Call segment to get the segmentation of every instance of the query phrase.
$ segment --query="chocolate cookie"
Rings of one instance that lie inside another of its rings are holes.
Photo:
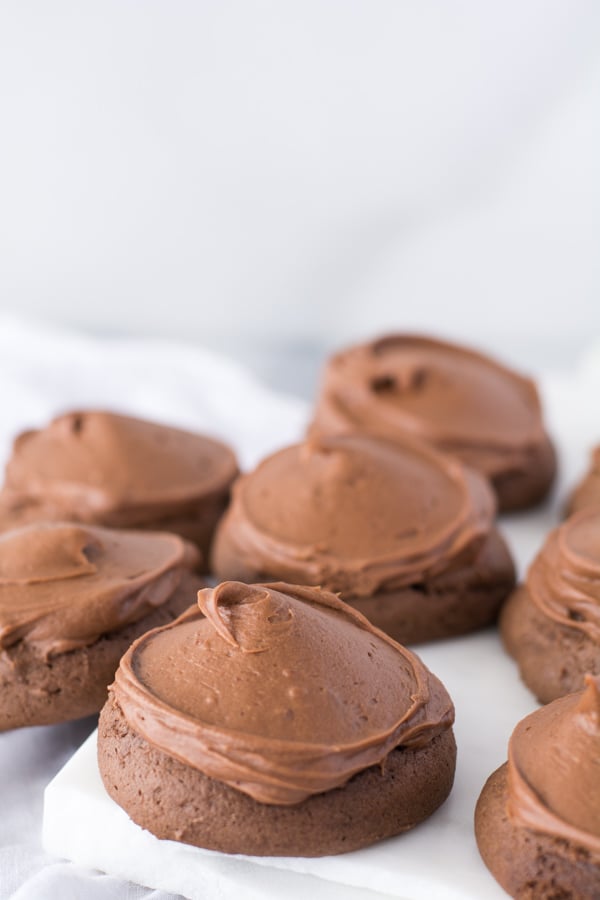
[[[360,432],[395,440],[407,433],[429,442],[441,450],[456,455],[470,466],[480,471],[491,481],[497,496],[500,510],[517,510],[537,504],[546,496],[554,479],[556,467],[555,451],[543,425],[541,406],[534,382],[486,357],[464,347],[419,336],[398,334],[352,347],[333,356],[327,364],[311,430],[312,435],[328,435]]]
[[[597,682],[589,677],[586,690],[555,701],[522,721],[514,731],[509,747],[509,760],[489,778],[478,801],[475,816],[475,832],[481,856],[493,875],[510,896],[524,900],[580,900],[600,897],[600,782],[597,771],[600,754],[600,699]]]
[[[98,744],[99,767],[107,791],[137,823],[158,836],[234,854],[319,856],[352,850],[407,830],[429,816],[445,800],[453,783],[456,750],[452,732],[453,706],[444,688],[415,655],[396,644],[332,594],[316,589],[279,584],[251,586],[228,582],[198,595],[201,612],[188,611],[177,622],[141,637],[123,657],[100,720]]]
[[[0,494],[0,531],[36,521],[73,521],[110,527],[173,531],[199,546],[205,566],[214,529],[228,502],[230,486],[237,474],[237,464],[232,451],[224,444],[198,434],[111,413],[90,411],[70,413],[56,418],[45,429],[26,432],[17,437],[6,470],[5,484]]]
[[[514,584],[514,567],[505,543],[494,526],[495,502],[485,479],[456,460],[406,436],[394,443],[356,435],[317,439],[280,451],[262,462],[255,471],[237,480],[231,505],[217,532],[213,550],[213,568],[218,576],[250,582],[283,579],[304,584],[321,584],[364,613],[372,622],[402,643],[414,643],[465,633],[491,623]]]
[[[170,622],[194,601],[202,580],[190,573],[197,560],[197,551],[174,535],[119,531],[61,523],[41,523],[0,535],[0,731],[29,725],[50,724],[82,717],[98,711],[106,700],[107,688],[114,676],[120,657],[135,639],[149,629]]]
[[[551,533],[529,570],[525,584],[517,589],[503,608],[500,621],[501,634],[507,650],[517,661],[522,679],[543,703],[582,688],[585,673],[600,674],[600,509],[590,508],[574,515]]]
[[[572,493],[567,506],[567,513],[572,514],[586,508],[593,507],[600,509],[600,445],[592,451],[589,470],[585,476]]]

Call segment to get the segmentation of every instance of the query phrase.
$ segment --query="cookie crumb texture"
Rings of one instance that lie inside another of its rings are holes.
[[[482,858],[492,874],[508,894],[517,900],[598,900],[600,896],[600,859],[596,859],[588,849],[578,847],[563,839],[550,837],[515,825],[510,820],[506,809],[507,793],[507,765],[505,764],[490,776],[478,802],[475,815],[475,827],[477,842]]]
[[[600,654],[598,645],[583,632],[554,621],[544,615],[531,603],[526,586],[521,586],[513,594],[502,609],[500,621],[501,634],[506,651],[517,661],[522,680],[542,704],[546,704],[564,695],[583,689],[585,674],[600,675]]]
[[[508,600],[501,615],[500,628],[506,649],[518,663],[522,679],[543,703],[583,688],[585,675],[598,676],[600,668],[600,510],[592,508],[578,513],[550,532],[528,570],[525,583],[518,588]]]
[[[543,502],[549,493],[555,480],[557,468],[557,458],[555,448],[546,435],[539,446],[532,448],[524,455],[524,459],[520,467],[493,475],[490,479],[498,500],[498,508],[500,512],[515,512],[538,506]]]
[[[291,806],[263,804],[156,749],[131,729],[118,705],[111,697],[100,716],[98,746],[100,771],[108,793],[129,815],[133,821],[157,836],[223,852],[262,856],[322,856],[355,850],[407,830],[429,817],[447,798],[454,780],[456,745],[452,731],[448,729],[419,750],[394,749],[382,763],[360,772],[341,788],[328,791]]]
[[[507,547],[499,532],[493,530],[480,549],[474,561],[467,565],[460,565],[418,584],[396,591],[380,591],[369,597],[346,597],[346,601],[399,643],[408,645],[440,640],[469,633],[483,628],[495,621],[507,596],[515,584],[514,566]]]

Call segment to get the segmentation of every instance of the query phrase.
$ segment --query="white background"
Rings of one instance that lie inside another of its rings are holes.
[[[0,309],[24,311],[101,333],[138,333],[183,336],[227,349],[307,342],[327,346],[392,327],[421,327],[483,344],[520,359],[522,347],[542,347],[545,356],[571,356],[600,330],[600,4],[594,0],[514,0],[498,4],[473,0],[363,0],[277,0],[45,2],[0,0]]]
[[[286,440],[283,413],[243,395],[213,358],[215,391],[198,352],[123,341],[66,341],[15,323],[1,313],[25,314],[103,334],[176,336],[225,349],[304,392],[316,373],[312,361],[324,348],[390,328],[418,327],[485,345],[526,368],[567,366],[600,331],[600,4],[595,0],[297,0],[134,0],[0,0],[0,455],[23,424],[41,424],[59,405],[106,402],[183,418],[217,413],[265,439]],[[1,736],[4,813],[0,833],[0,895],[29,900],[89,895],[90,876],[44,858],[39,843],[42,788],[83,734],[76,725]],[[563,447],[563,493],[581,470],[600,426],[592,414],[600,391],[600,371],[593,356],[563,378],[542,382],[551,426],[569,447]],[[145,892],[98,877],[95,888],[105,897],[139,897]],[[527,521],[514,549],[526,547]]]

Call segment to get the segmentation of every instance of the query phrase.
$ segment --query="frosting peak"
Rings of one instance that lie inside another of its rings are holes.
[[[563,625],[585,632],[591,639],[600,645],[600,508],[592,507],[580,511],[572,516],[550,534],[540,552],[533,562],[527,576],[527,586],[532,601],[542,613]]]
[[[586,674],[584,678],[585,688],[582,694],[581,699],[575,711],[578,715],[583,716],[584,726],[593,731],[600,732],[600,682],[590,674]]]
[[[585,690],[558,699],[527,717],[515,728],[509,746],[508,775],[508,813],[517,823],[527,828],[571,841],[598,855],[600,851],[600,685],[597,678],[587,675]]]
[[[212,590],[199,591],[198,605],[217,633],[226,643],[243,653],[256,653],[265,652],[271,648],[276,641],[285,639],[293,625],[294,611],[281,595],[260,586],[250,586],[237,582],[227,582]]]
[[[199,604],[206,617],[191,610],[173,624],[140,638],[122,659],[112,690],[132,728],[161,750],[264,803],[288,805],[343,784],[355,773],[382,761],[396,746],[422,747],[453,723],[453,706],[443,687],[415,656],[371,626],[366,619],[326,591],[283,584],[251,585],[228,581],[214,589],[199,591]]]
[[[169,598],[177,586],[184,571],[197,564],[198,552],[175,535],[163,533],[114,531],[108,529],[64,523],[38,523],[0,535],[0,651],[22,640],[35,645],[48,657],[92,644],[101,636],[136,621]]]
[[[311,438],[306,443],[286,448],[263,461],[254,472],[239,479],[234,488],[233,502],[218,531],[213,555],[218,572],[223,555],[230,553],[239,561],[247,559],[252,569],[303,583],[319,584],[350,596],[370,595],[380,588],[404,587],[444,568],[464,551],[474,551],[491,530],[495,507],[492,493],[483,478],[457,461],[407,437],[394,444],[359,435]]]

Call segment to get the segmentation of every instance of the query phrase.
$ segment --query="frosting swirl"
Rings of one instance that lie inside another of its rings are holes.
[[[356,773],[383,760],[396,746],[422,747],[454,723],[453,704],[440,682],[427,670],[416,655],[397,644],[334,595],[319,589],[282,584],[254,585],[228,582],[198,593],[200,611],[189,610],[174,623],[142,636],[123,657],[110,691],[132,728],[160,750],[263,803],[291,806],[311,796],[343,785]]]
[[[458,456],[493,479],[506,472],[526,470],[531,451],[546,443],[539,398],[533,382],[485,356],[460,346],[419,336],[398,334],[353,347],[334,355],[327,365],[312,427],[313,433],[365,432],[395,440],[405,431]]]
[[[464,467],[458,460],[441,455],[426,445],[405,437],[394,444],[359,435],[309,439],[305,444],[289,447],[264,460],[254,472],[239,479],[234,487],[232,503],[217,532],[212,558],[217,574],[242,576],[246,570],[305,584],[318,584],[349,597],[370,596],[377,590],[402,588],[444,570],[454,561],[470,553],[473,557],[492,529],[495,503],[489,486],[479,474]]]
[[[517,725],[509,742],[507,811],[514,822],[523,827],[569,841],[587,849],[596,855],[600,855],[600,683],[588,674],[585,689],[557,700],[528,716]]]
[[[70,412],[56,418],[44,429],[25,432],[17,437],[6,470],[5,486],[2,492],[3,504],[28,520],[39,518],[65,518],[117,527],[132,527],[178,511],[197,501],[227,490],[237,473],[235,457],[228,447],[204,436],[142,420],[100,411]]]
[[[98,527],[87,527],[66,523],[41,523],[0,534],[0,652],[20,641],[35,645],[46,658],[92,644],[101,636],[138,620],[168,599],[177,587],[184,572],[197,564],[198,554],[194,547],[172,534],[162,533],[114,531]]]
[[[582,631],[596,643],[600,645],[600,509],[590,508],[575,514],[549,535],[542,549],[531,565],[527,577],[526,584],[531,601],[542,613],[560,624]]]

